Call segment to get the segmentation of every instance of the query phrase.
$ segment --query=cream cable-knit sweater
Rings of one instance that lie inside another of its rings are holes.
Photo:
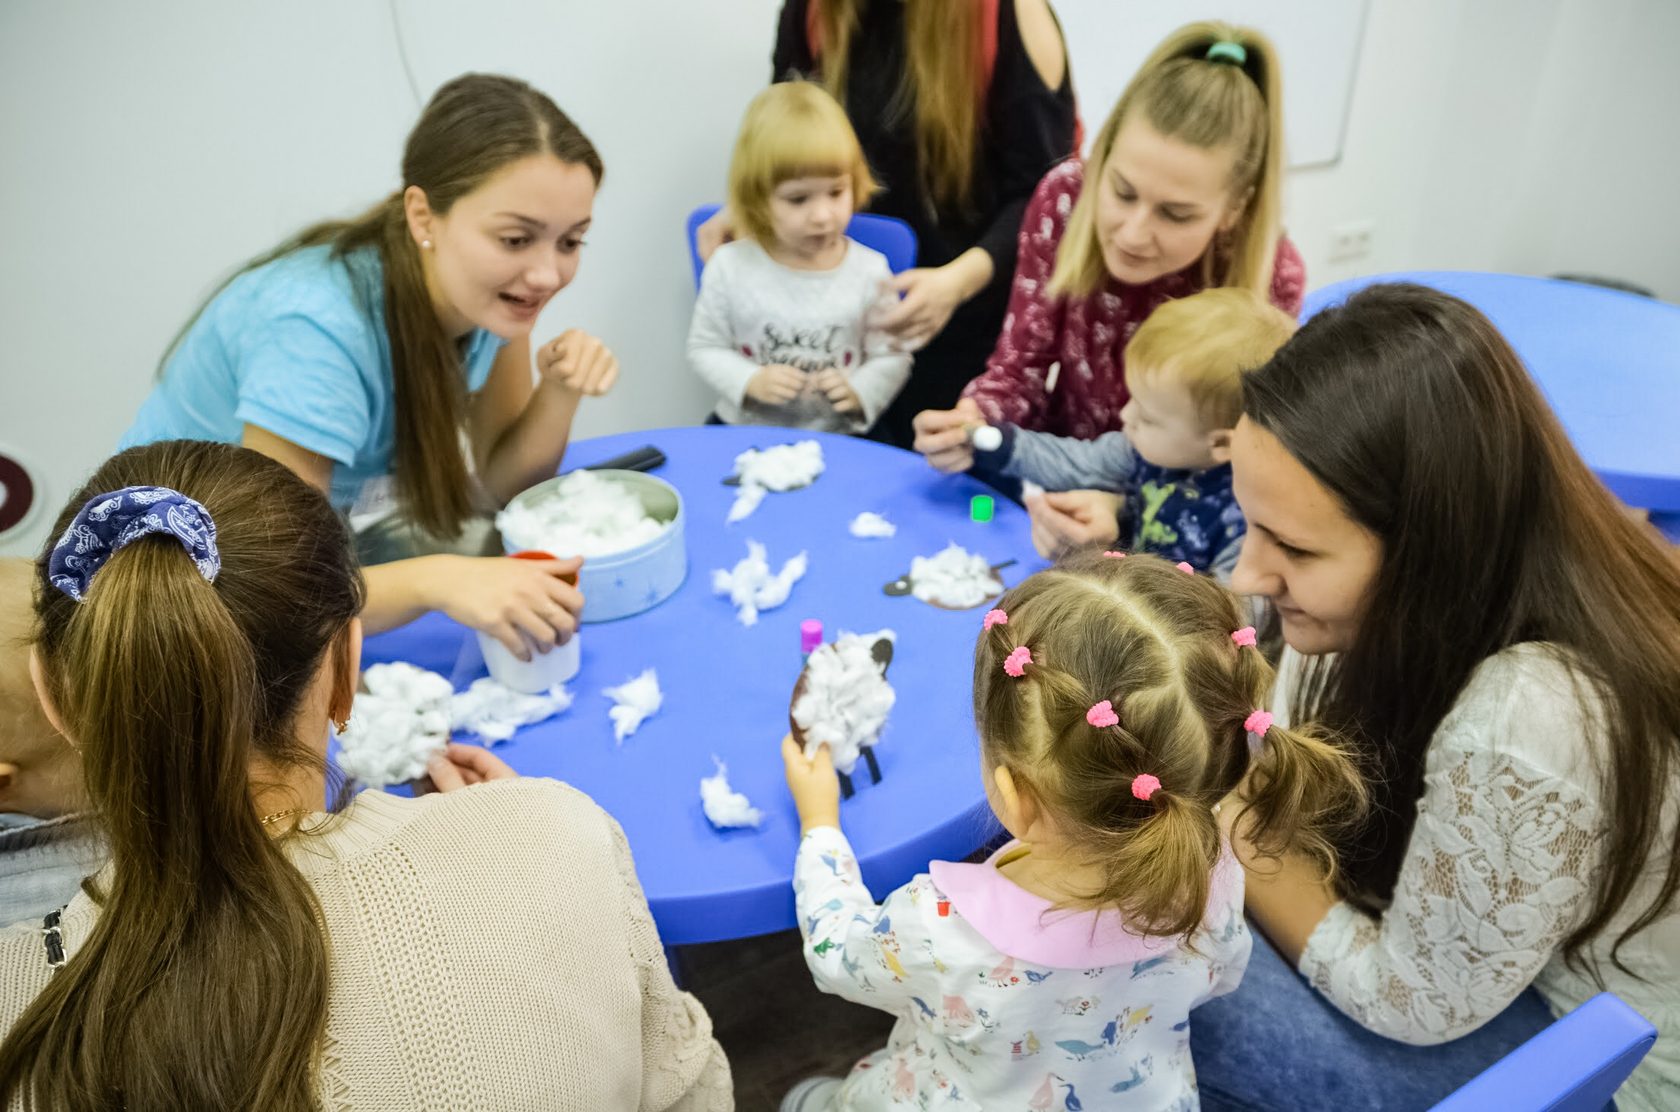
[[[730,1070],[700,1003],[675,988],[621,828],[585,795],[556,781],[519,778],[413,799],[366,791],[320,832],[290,838],[289,853],[317,892],[327,920],[331,958],[329,1014],[321,1061],[321,1103],[327,1111],[733,1109]],[[0,930],[0,1028],[8,1028],[49,978],[37,927]],[[84,893],[73,900],[64,914],[65,949],[73,955],[100,911]]]

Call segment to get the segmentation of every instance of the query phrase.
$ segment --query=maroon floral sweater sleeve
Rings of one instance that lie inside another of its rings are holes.
[[[1041,428],[1047,402],[1046,377],[1052,363],[1057,362],[1063,312],[1062,303],[1044,292],[1055,264],[1056,252],[1081,183],[1081,163],[1071,159],[1054,168],[1040,181],[1027,207],[1019,233],[1016,268],[1003,326],[985,372],[967,386],[963,395],[974,399],[990,423],[1006,422],[1029,428]]]
[[[1276,307],[1293,317],[1298,318],[1301,312],[1306,284],[1306,275],[1304,262],[1297,248],[1287,237],[1280,236],[1275,256],[1271,285],[1270,300]]]
[[[1124,376],[1124,347],[1140,325],[1159,304],[1202,289],[1197,265],[1140,286],[1127,286],[1112,280],[1088,297],[1052,299],[1044,292],[1055,264],[1056,252],[1082,184],[1082,163],[1071,159],[1055,168],[1041,180],[1027,209],[1019,236],[1018,261],[1003,327],[985,371],[964,390],[990,423],[1006,423],[1055,435],[1091,439],[1121,428],[1119,414],[1129,398]],[[1299,316],[1305,285],[1305,267],[1292,242],[1279,237],[1269,299],[1291,316]],[[1052,368],[1056,368],[1054,391],[1048,388]]]

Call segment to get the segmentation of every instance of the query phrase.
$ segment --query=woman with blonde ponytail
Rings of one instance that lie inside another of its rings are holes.
[[[68,904],[31,924],[0,931],[0,1108],[62,1112],[260,1109],[269,1112],[442,1108],[731,1108],[728,1070],[698,1003],[674,989],[620,829],[585,796],[553,781],[520,779],[483,749],[454,745],[430,770],[439,786],[474,786],[412,799],[365,791],[337,814],[326,813],[328,725],[347,718],[357,678],[363,586],[343,523],[322,495],[271,458],[233,445],[176,440],[129,450],[106,462],[64,509],[37,570],[30,670],[45,714],[81,756],[87,800],[111,856]]]
[[[795,893],[808,964],[820,988],[902,1016],[886,1048],[863,1060],[846,1079],[809,1079],[787,1096],[783,1112],[882,1106],[924,1095],[951,1109],[1194,1107],[1197,1082],[1186,1033],[1194,1007],[1237,986],[1251,942],[1242,914],[1243,874],[1221,829],[1228,815],[1243,815],[1254,845],[1331,865],[1330,834],[1360,811],[1361,779],[1340,745],[1323,731],[1278,729],[1260,708],[1273,678],[1236,599],[1215,581],[1151,556],[1085,552],[1022,582],[985,617],[975,653],[973,706],[984,782],[993,811],[1014,839],[981,865],[940,862],[876,905],[838,823],[838,788],[826,746],[809,756],[784,740],[787,777],[804,829],[795,867]]]
[[[566,581],[578,562],[473,559],[494,550],[488,517],[508,498],[556,472],[581,398],[605,393],[617,378],[617,361],[599,340],[572,329],[536,349],[534,377],[531,332],[543,307],[574,278],[604,168],[589,139],[545,94],[513,78],[471,73],[444,84],[428,103],[405,144],[401,188],[356,219],[318,223],[245,266],[204,304],[166,352],[158,383],[123,440],[124,447],[177,437],[239,443],[276,458],[326,494],[350,519],[368,575],[367,626],[374,633],[435,609],[495,636],[522,658],[570,637],[583,599]]]
[[[1026,211],[1007,322],[984,373],[970,383],[956,407],[918,414],[914,447],[944,472],[966,470],[975,463],[968,436],[977,424],[1006,424],[1084,440],[1121,429],[1120,414],[1128,399],[1122,349],[1137,327],[1162,303],[1212,287],[1237,287],[1264,297],[1292,317],[1298,315],[1306,279],[1301,256],[1282,231],[1281,188],[1285,167],[1280,64],[1272,43],[1255,29],[1198,21],[1173,32],[1146,60],[1109,113],[1084,160],[1065,161],[1043,177]]]

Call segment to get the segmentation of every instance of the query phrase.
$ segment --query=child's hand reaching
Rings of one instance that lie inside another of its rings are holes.
[[[791,402],[803,393],[807,385],[807,377],[804,372],[792,366],[783,364],[771,364],[761,367],[749,380],[745,391],[748,397],[763,404],[779,406]]]
[[[839,415],[860,413],[862,409],[862,402],[844,374],[836,368],[831,367],[817,374],[812,384],[814,388],[825,396]]]
[[[801,820],[802,833],[821,826],[839,827],[839,784],[828,745],[820,746],[814,758],[808,759],[799,745],[790,734],[784,737],[782,746],[787,782]]]

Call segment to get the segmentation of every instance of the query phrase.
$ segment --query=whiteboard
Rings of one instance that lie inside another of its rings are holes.
[[[1330,164],[1340,158],[1369,0],[1219,0],[1190,5],[1162,0],[1051,0],[1064,31],[1086,136],[1092,137],[1130,79],[1154,47],[1176,28],[1194,20],[1217,19],[1258,29],[1271,39],[1280,55],[1283,78],[1286,151],[1290,167]]]

